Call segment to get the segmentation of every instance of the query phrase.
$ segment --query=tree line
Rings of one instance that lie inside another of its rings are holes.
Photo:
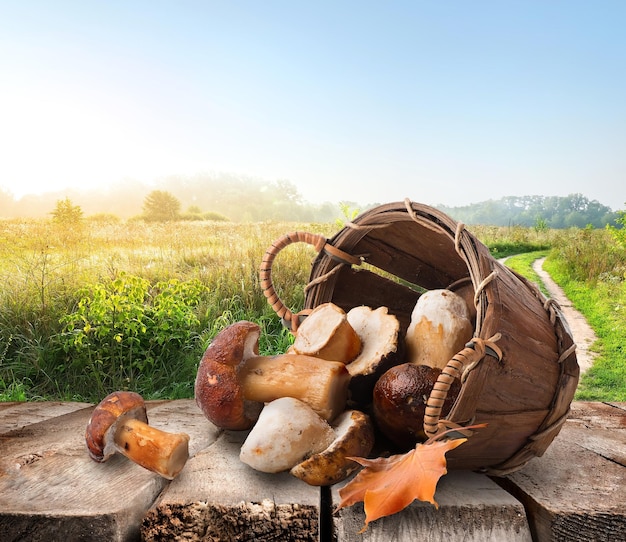
[[[288,180],[266,181],[243,176],[201,174],[194,176],[170,176],[150,186],[130,180],[122,185],[87,191],[73,190],[36,196],[30,195],[17,200],[0,188],[0,218],[25,217],[51,217],[58,200],[66,200],[79,207],[84,216],[105,215],[117,216],[122,219],[142,219],[155,221],[174,220],[226,220],[237,222],[285,221],[326,223],[349,220],[357,214],[379,204],[378,203],[360,204],[356,202],[327,202],[316,204],[305,201],[295,185]],[[573,227],[585,228],[589,225],[599,229],[614,224],[619,214],[595,200],[590,200],[581,194],[572,194],[565,197],[555,196],[512,196],[456,207],[433,205],[464,224],[507,226],[514,225],[557,229]]]
[[[618,212],[614,212],[608,207],[595,200],[591,200],[579,193],[563,196],[510,196],[459,207],[449,207],[441,205],[437,207],[457,220],[467,224],[474,224],[504,226],[518,225],[528,227],[560,229],[573,227],[584,228],[590,226],[597,228],[603,228],[607,225],[614,225],[619,216]]]

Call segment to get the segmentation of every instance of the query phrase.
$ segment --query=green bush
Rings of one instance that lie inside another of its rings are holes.
[[[95,380],[101,394],[110,388],[122,388],[132,386],[136,380],[178,356],[183,349],[188,348],[198,337],[201,330],[201,323],[195,311],[207,289],[199,280],[180,281],[175,279],[157,282],[153,287],[147,279],[120,272],[116,278],[85,287],[79,293],[79,300],[75,310],[61,319],[64,329],[58,338],[59,344],[65,353],[68,364],[76,368],[85,368]]]

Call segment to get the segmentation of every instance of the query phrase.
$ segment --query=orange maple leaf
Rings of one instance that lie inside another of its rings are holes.
[[[466,441],[466,437],[457,439],[438,441],[429,441],[423,444],[418,443],[414,449],[404,454],[391,456],[387,458],[368,459],[352,457],[351,459],[365,467],[352,480],[339,490],[341,500],[338,509],[363,501],[366,518],[362,532],[366,530],[369,522],[401,511],[416,499],[438,505],[434,498],[437,483],[441,477],[447,473],[445,453],[457,447]]]

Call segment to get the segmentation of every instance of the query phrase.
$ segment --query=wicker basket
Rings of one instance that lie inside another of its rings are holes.
[[[295,331],[301,318],[321,303],[333,302],[347,311],[357,305],[385,306],[399,319],[402,331],[406,332],[413,307],[423,290],[448,288],[461,294],[475,310],[474,339],[448,363],[428,400],[425,430],[430,436],[448,428],[484,423],[488,426],[474,432],[465,444],[447,454],[449,467],[477,470],[497,475],[517,470],[535,456],[541,456],[558,433],[567,416],[578,381],[579,371],[571,333],[557,303],[546,298],[534,285],[493,258],[486,247],[460,224],[436,209],[407,200],[380,206],[363,213],[329,240],[322,236],[300,232],[286,234],[269,248],[261,265],[261,283],[268,301],[287,326]],[[304,242],[315,246],[318,251],[306,290],[304,311],[294,315],[276,295],[271,279],[272,262],[282,249],[294,242]],[[461,391],[446,419],[440,419],[440,406],[453,376],[462,377]]]

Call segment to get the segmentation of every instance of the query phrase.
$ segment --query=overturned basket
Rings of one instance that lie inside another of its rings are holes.
[[[475,431],[466,444],[447,453],[448,467],[479,470],[495,474],[504,474],[518,469],[535,456],[541,456],[558,433],[567,416],[578,381],[579,371],[572,336],[557,304],[546,298],[534,285],[493,258],[486,247],[460,224],[436,209],[407,200],[379,206],[363,213],[329,240],[314,234],[295,232],[283,236],[268,249],[261,265],[261,283],[268,301],[285,323],[295,331],[301,318],[321,303],[332,302],[346,310],[359,305],[374,307],[384,306],[399,319],[402,332],[406,332],[413,308],[422,291],[443,288],[455,290],[475,308],[475,327],[473,340],[447,364],[428,400],[424,426],[426,434],[432,435],[449,428],[485,423],[488,427]],[[294,242],[304,242],[315,246],[318,251],[306,289],[305,310],[294,315],[276,295],[271,279],[272,262],[282,249]],[[453,376],[462,377],[461,391],[445,420],[439,417],[442,402]]]

